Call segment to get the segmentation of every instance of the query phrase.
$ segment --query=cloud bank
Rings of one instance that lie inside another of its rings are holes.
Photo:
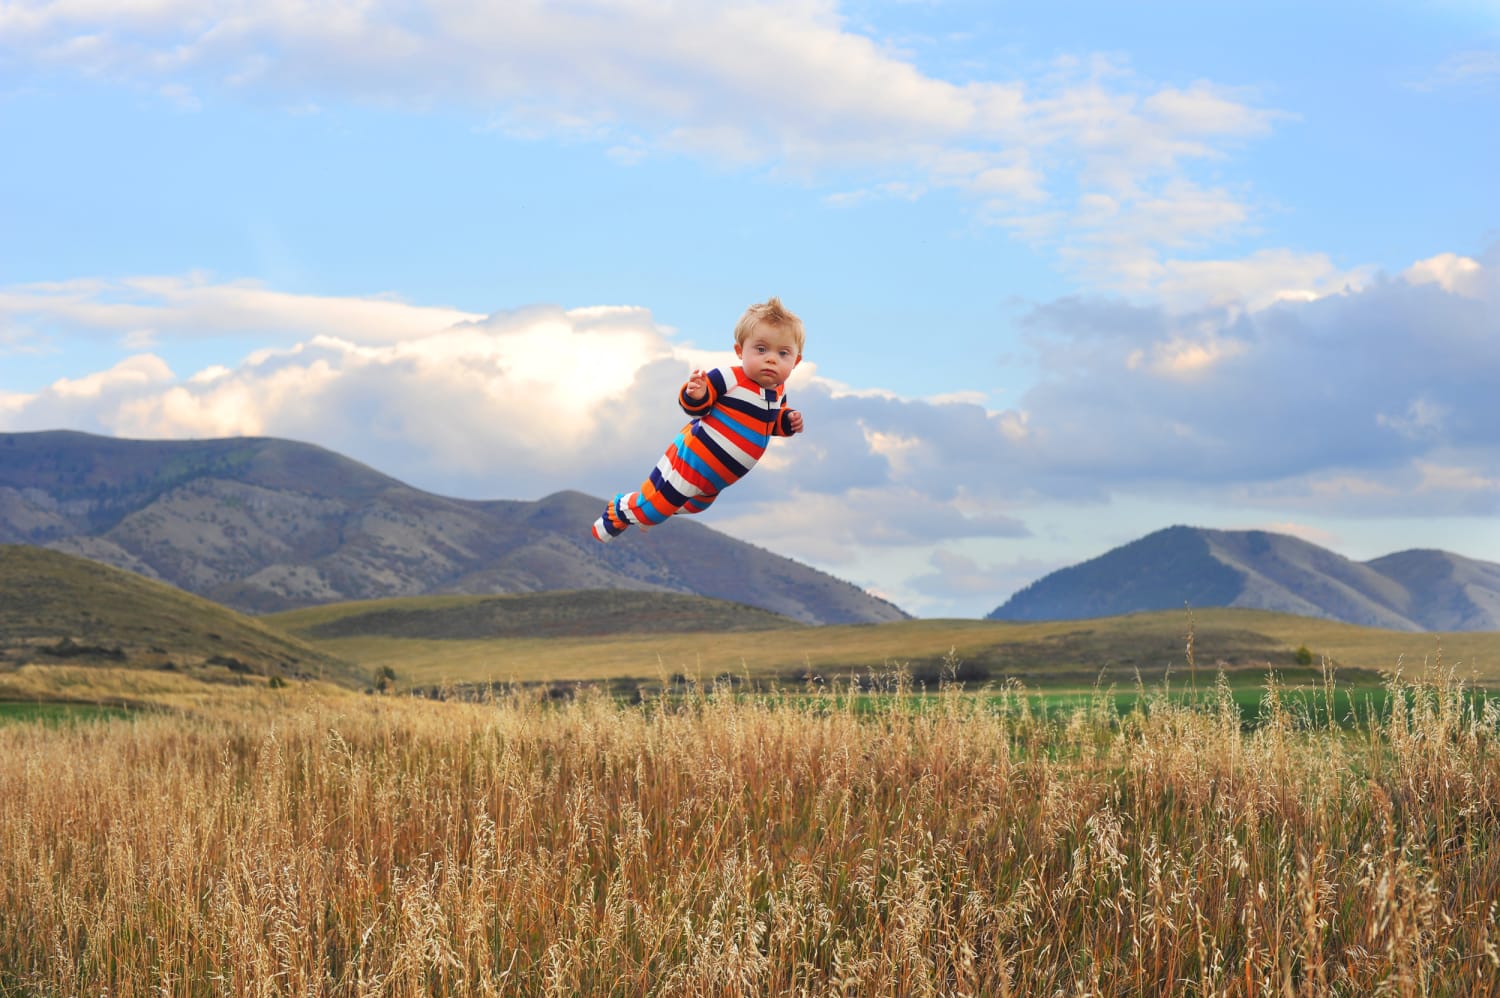
[[[751,539],[769,522],[787,553],[829,565],[860,549],[916,547],[973,538],[1021,536],[1046,502],[1104,502],[1112,497],[1172,493],[1270,510],[1379,515],[1468,515],[1500,512],[1500,425],[1492,398],[1500,373],[1500,249],[1479,257],[1441,255],[1354,289],[1307,301],[1173,311],[1107,299],[1069,298],[1035,308],[1026,322],[1043,374],[1015,408],[994,410],[962,397],[914,399],[838,384],[804,363],[788,388],[809,424],[805,436],[777,444],[761,467],[735,489],[736,502],[707,514],[717,525]],[[683,420],[673,401],[684,374],[695,364],[730,362],[732,353],[683,340],[640,307],[534,307],[452,322],[447,311],[382,300],[314,299],[255,290],[282,308],[284,344],[195,371],[176,371],[157,353],[141,350],[106,368],[28,392],[0,394],[0,427],[10,430],[70,427],[129,437],[273,435],[317,442],[428,489],[476,498],[532,498],[569,487],[605,496],[636,486]],[[243,287],[158,278],[135,281],[131,310],[115,312],[113,284],[83,281],[52,297],[31,288],[0,288],[0,323],[10,325],[18,308],[36,323],[89,324],[127,337],[142,310],[162,329],[195,328],[201,337],[236,329],[244,314],[237,306],[204,311],[201,303],[235,301]],[[300,336],[307,315],[345,314],[363,318],[335,324],[343,334]]]

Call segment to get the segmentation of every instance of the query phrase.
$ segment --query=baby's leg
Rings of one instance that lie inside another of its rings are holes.
[[[681,512],[692,514],[701,513],[711,505],[718,496],[718,492],[707,492],[688,499],[681,508]]]
[[[617,496],[593,526],[593,535],[600,541],[607,542],[625,531],[632,523],[644,531],[681,511],[700,512],[711,504],[718,493],[694,466],[686,436],[691,424],[674,440],[638,491]]]
[[[621,495],[615,500],[607,504],[603,514],[593,522],[591,531],[596,540],[606,543],[623,533],[629,527],[629,522],[622,518],[620,504],[627,496]]]
[[[658,474],[654,471],[652,477],[643,483],[639,491],[620,495],[606,505],[605,511],[592,525],[592,534],[598,541],[607,542],[622,534],[633,524],[645,532],[679,510],[680,506],[676,501],[676,497],[665,494],[658,486]]]

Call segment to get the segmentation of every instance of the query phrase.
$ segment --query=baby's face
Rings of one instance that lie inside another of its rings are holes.
[[[783,384],[802,358],[789,331],[762,324],[754,329],[742,344],[737,344],[735,349],[747,376],[765,389]]]

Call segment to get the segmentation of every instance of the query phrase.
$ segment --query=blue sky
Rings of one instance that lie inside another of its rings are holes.
[[[1037,577],[1170,524],[1285,530],[1359,559],[1426,546],[1500,562],[1500,184],[1500,5],[1472,0],[1298,4],[869,2],[255,2],[3,0],[0,20],[0,430],[70,428],[129,437],[283,436],[323,444],[427,490],[471,498],[536,498],[568,487],[603,496],[635,486],[681,421],[672,396],[693,364],[727,361],[733,324],[746,305],[776,294],[805,319],[809,347],[788,392],[808,424],[702,518],[711,526],[841,575],[923,616],[980,616]]]

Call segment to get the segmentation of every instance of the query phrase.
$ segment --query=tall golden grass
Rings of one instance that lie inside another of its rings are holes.
[[[374,697],[297,698],[252,713],[234,707],[84,726],[0,726],[0,994],[1066,995],[1486,994],[1500,981],[1499,717],[1446,675],[1395,682],[1389,710],[1353,731],[1271,687],[1264,724],[1247,730],[1223,687],[1194,706],[1160,695],[1123,717],[1105,699],[1062,718],[1037,715],[1014,689],[989,698],[958,693],[871,701],[831,694],[744,696],[722,689],[630,707],[597,696],[550,704],[520,694],[481,704]]]

